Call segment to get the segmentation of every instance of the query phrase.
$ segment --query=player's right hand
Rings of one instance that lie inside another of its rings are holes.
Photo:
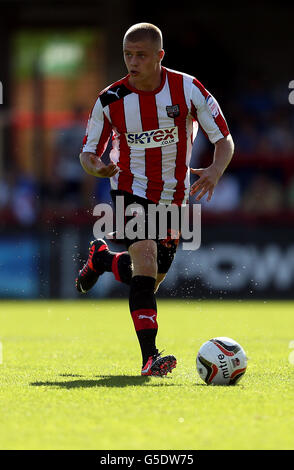
[[[107,165],[102,162],[100,158],[93,154],[86,152],[83,153],[81,153],[80,158],[81,164],[84,170],[90,175],[102,178],[108,178],[114,176],[120,169],[111,161]]]
[[[119,170],[119,169],[112,161],[107,165],[106,165],[101,161],[96,164],[95,172],[94,176],[100,177],[101,178],[105,178],[114,176]]]

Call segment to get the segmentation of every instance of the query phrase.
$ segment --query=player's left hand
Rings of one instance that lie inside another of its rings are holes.
[[[191,173],[198,175],[199,179],[191,186],[190,191],[190,195],[194,195],[196,192],[200,191],[197,197],[196,196],[196,201],[199,201],[207,192],[208,194],[207,201],[209,202],[213,194],[215,186],[220,178],[222,173],[218,170],[212,165],[207,168],[201,169],[190,169]]]

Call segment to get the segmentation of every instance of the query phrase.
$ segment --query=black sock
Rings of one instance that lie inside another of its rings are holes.
[[[142,355],[143,366],[145,365],[149,357],[157,353],[157,351],[155,342],[158,329],[157,318],[157,309],[156,300],[154,292],[155,284],[155,278],[148,276],[134,276],[131,281],[130,288],[129,305],[135,328],[141,349]]]
[[[95,269],[96,267],[101,268],[101,264],[105,271],[114,273],[115,279],[126,284],[130,285],[132,277],[132,273],[131,260],[129,253],[127,252],[116,253],[109,250],[104,250],[97,253],[93,258],[93,265]]]

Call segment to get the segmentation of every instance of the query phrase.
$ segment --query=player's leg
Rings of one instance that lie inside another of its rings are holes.
[[[158,329],[157,318],[157,306],[155,294],[155,286],[157,278],[157,243],[153,240],[141,240],[129,245],[129,251],[133,266],[133,275],[130,286],[130,291],[129,302],[130,310],[141,349],[142,355],[142,375],[157,375],[161,376],[165,375],[173,369],[176,365],[176,358],[173,356],[161,356],[156,347],[156,338]]]
[[[106,271],[114,274],[115,279],[129,285],[132,277],[132,265],[131,258],[128,252],[121,252],[117,253],[110,251],[106,242],[100,239],[90,243],[90,250],[88,260],[84,266],[80,271],[76,280],[76,287],[79,292],[85,293],[95,285],[100,275]],[[124,207],[135,202],[144,206],[145,214],[148,212],[148,200],[117,190],[112,190],[111,195],[116,212],[117,210],[117,196],[123,197]],[[156,292],[159,285],[163,280],[168,269],[163,265],[162,260],[168,259],[168,252],[162,254],[161,243],[159,245],[159,258],[158,263],[159,269],[159,273],[166,273],[164,274],[159,274],[156,279],[155,290]],[[115,243],[119,242],[116,237],[117,232],[112,232],[111,237]],[[131,245],[134,241],[125,240],[127,247]],[[145,258],[143,258],[143,268],[147,268],[144,264]],[[168,242],[160,239],[157,243],[162,242]],[[161,270],[166,268],[166,272]],[[137,268],[140,269],[140,263]]]
[[[157,240],[157,258],[158,272],[155,285],[155,293],[157,292],[160,285],[164,280],[169,269],[174,259],[179,242],[180,232],[177,238],[172,238],[169,236],[165,239],[161,239]]]
[[[121,252],[114,252],[110,250],[106,242],[102,239],[91,242],[90,247],[88,260],[84,266],[80,271],[76,280],[76,287],[79,292],[85,293],[93,287],[102,273],[107,272],[113,272],[115,279],[128,285],[130,285],[132,277],[132,263],[130,255],[127,251]],[[164,279],[172,263],[179,242],[179,238],[173,238],[169,235],[165,240],[157,240],[157,263],[158,271],[155,284],[155,292],[157,292],[159,286]],[[146,268],[145,262],[145,258],[142,258],[143,269]],[[136,269],[140,269],[141,265],[139,263]]]
[[[132,277],[132,268],[131,259],[129,253],[125,251],[116,253],[111,251],[105,241],[101,239],[91,241],[90,246],[88,259],[83,268],[79,272],[78,276],[76,279],[76,287],[79,292],[85,293],[91,289],[96,283],[101,275],[105,272],[113,272],[115,279],[129,285]]]
[[[117,281],[130,285],[132,276],[132,263],[130,255],[127,251],[121,252],[114,252],[109,249],[107,243],[103,240],[95,240],[90,243],[89,255],[88,259],[83,268],[79,272],[78,276],[76,279],[76,284],[77,290],[81,293],[86,293],[95,285],[101,275],[105,272],[112,272]],[[167,273],[158,273],[156,278],[155,287],[155,294],[163,281]],[[161,268],[162,260],[162,253],[158,256],[160,257],[159,265]],[[159,251],[161,253],[160,248]]]
[[[127,251],[119,252],[117,253],[110,250],[105,240],[99,239],[90,243],[90,250],[88,259],[85,265],[80,271],[76,280],[76,285],[78,292],[85,293],[95,285],[99,278],[99,276],[105,272],[113,272],[115,279],[129,285],[132,277],[132,268],[131,259]],[[132,201],[129,194],[121,191],[111,190],[111,195],[115,212],[122,209],[120,205],[117,209],[117,196],[123,196],[125,207]]]
[[[157,321],[157,306],[154,292],[157,273],[157,249],[156,242],[152,240],[139,240],[129,246],[129,252],[133,266],[133,275],[130,286],[129,303],[130,310],[141,349],[143,365],[147,362],[149,357],[155,355],[157,351],[155,343],[158,328]]]

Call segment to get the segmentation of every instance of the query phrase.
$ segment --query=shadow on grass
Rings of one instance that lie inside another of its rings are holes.
[[[53,382],[34,382],[29,385],[34,386],[48,386],[64,388],[68,389],[77,388],[109,387],[113,387],[120,388],[131,386],[149,386],[153,387],[168,386],[182,386],[179,384],[169,383],[169,378],[167,377],[155,379],[159,381],[158,383],[150,382],[150,377],[135,376],[117,375],[98,375],[99,380],[73,380],[69,381]]]

